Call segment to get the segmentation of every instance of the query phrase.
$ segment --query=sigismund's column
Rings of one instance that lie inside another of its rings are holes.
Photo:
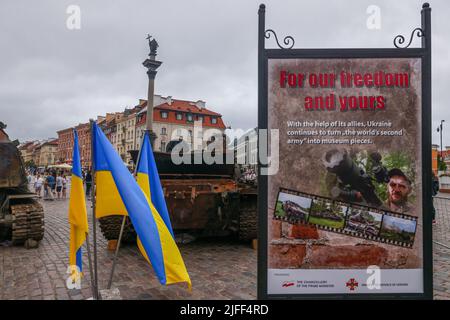
[[[154,143],[156,138],[156,134],[153,130],[153,121],[154,87],[154,82],[157,72],[158,68],[163,62],[155,60],[157,49],[159,46],[156,40],[149,35],[146,39],[148,39],[149,43],[150,50],[149,57],[142,64],[148,69],[147,73],[149,81],[148,86],[147,107],[146,130],[148,131],[152,148],[154,150]]]

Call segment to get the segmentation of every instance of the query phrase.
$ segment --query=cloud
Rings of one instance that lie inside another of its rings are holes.
[[[156,93],[180,99],[203,100],[207,102],[207,106],[222,114],[226,124],[236,128],[248,129],[257,125],[257,12],[260,1],[221,1],[215,0],[165,1],[76,1],[81,9],[81,30],[67,30],[66,25],[66,8],[74,2],[44,0],[37,2],[1,1],[0,6],[0,38],[2,42],[2,58],[0,62],[0,120],[7,123],[10,136],[22,140],[56,136],[57,130],[72,126],[110,111],[120,111],[125,107],[137,104],[138,99],[146,97],[147,77],[142,63],[149,51],[145,38],[148,33],[156,37],[160,45],[157,58],[163,61],[156,79]],[[421,1],[333,1],[323,0],[311,2],[266,0],[266,27],[275,29],[280,38],[292,34],[298,48],[353,47],[392,47],[393,36],[400,33],[408,36],[415,27],[420,26]],[[450,4],[443,0],[433,1],[433,142],[440,141],[435,129],[441,119],[450,119],[450,111],[447,107],[446,85],[450,67],[450,43],[446,40],[449,24]],[[366,29],[366,8],[373,3],[381,8],[382,29],[376,31]],[[450,135],[445,135],[443,144],[450,145]],[[267,47],[274,47],[274,39],[267,39]]]

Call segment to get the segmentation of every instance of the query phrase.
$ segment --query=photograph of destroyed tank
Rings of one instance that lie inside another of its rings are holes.
[[[344,228],[346,214],[348,210],[348,207],[338,202],[334,202],[330,200],[320,199],[314,199],[311,206],[310,215],[308,222],[314,224],[321,226],[333,228],[340,229]]]
[[[306,222],[308,218],[309,211],[311,206],[312,200],[311,198],[305,196],[295,195],[287,193],[280,191],[277,201],[275,211],[275,218],[283,218],[292,222]]]
[[[400,242],[412,244],[414,241],[416,226],[416,220],[412,220],[388,215],[384,215],[380,233],[381,237],[386,239]]]
[[[380,213],[361,208],[352,207],[349,211],[346,222],[345,229],[347,231],[360,233],[364,235],[374,237],[378,236],[381,226],[383,215]]]

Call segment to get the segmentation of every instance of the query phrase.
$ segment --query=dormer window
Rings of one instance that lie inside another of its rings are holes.
[[[177,121],[178,120],[182,120],[183,116],[182,117],[182,113],[177,113],[176,116]]]
[[[215,117],[211,117],[211,123],[213,124],[217,124],[217,118]]]
[[[161,118],[166,119],[168,118],[168,112],[166,111],[161,111]]]

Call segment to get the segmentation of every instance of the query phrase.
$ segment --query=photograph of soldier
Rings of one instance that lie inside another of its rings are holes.
[[[399,169],[396,168],[389,171],[388,176],[389,180],[388,185],[388,196],[386,204],[389,210],[396,212],[403,213],[407,213],[410,209],[408,202],[408,196],[412,190],[411,186],[411,182],[405,174]]]
[[[341,229],[344,227],[346,212],[347,214],[348,207],[342,204],[328,200],[322,199],[314,199],[311,208],[310,216],[308,221],[309,223],[332,228]]]
[[[382,213],[375,212],[374,210],[369,210],[366,208],[358,208],[352,207],[349,211],[346,223],[345,230],[360,233],[364,235],[376,237],[379,233],[381,227],[382,217],[383,217]]]
[[[323,166],[326,169],[322,185],[326,185],[326,189],[324,193],[329,195],[333,199],[342,201],[405,214],[412,214],[411,206],[413,191],[413,179],[404,173],[413,171],[410,157],[401,151],[383,154],[376,152],[369,153],[366,151],[350,152],[345,149],[331,149],[325,153],[322,159]]]
[[[298,221],[306,222],[308,218],[309,211],[311,206],[312,200],[311,198],[291,194],[280,191],[277,201],[276,206],[275,213],[275,217],[280,218],[284,218],[292,222],[300,222]]]

